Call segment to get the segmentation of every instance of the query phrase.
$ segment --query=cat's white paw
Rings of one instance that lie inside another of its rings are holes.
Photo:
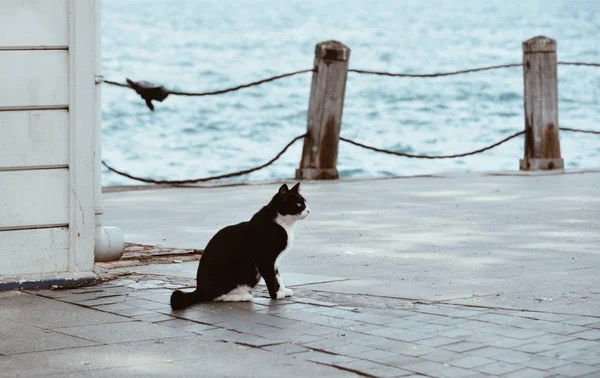
[[[293,291],[291,289],[283,288],[284,289],[280,289],[276,294],[277,299],[282,299],[286,297],[290,297],[293,295]]]

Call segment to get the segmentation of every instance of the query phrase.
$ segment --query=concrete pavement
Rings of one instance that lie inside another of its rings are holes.
[[[303,182],[302,189],[311,209],[311,215],[297,226],[294,248],[282,262],[282,270],[313,275],[344,277],[347,281],[319,285],[317,289],[341,293],[375,295],[436,301],[458,304],[563,312],[581,315],[599,315],[600,237],[600,172],[589,173],[530,175],[489,175],[475,174],[434,177],[355,181]],[[224,226],[246,220],[272,197],[279,185],[269,185],[203,189],[178,188],[110,193],[105,194],[105,224],[120,227],[129,242],[184,248],[203,248],[214,233]]]

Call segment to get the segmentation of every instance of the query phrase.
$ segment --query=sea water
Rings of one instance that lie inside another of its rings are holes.
[[[399,0],[255,0],[251,1],[199,0],[102,0],[102,74],[109,80],[124,82],[125,78],[150,81],[175,90],[208,92],[296,70],[312,68],[315,44],[334,38],[351,48],[350,68],[406,73],[433,73],[493,65],[522,62],[522,41],[541,34],[557,40],[559,61],[600,62],[600,0],[495,0],[491,1]],[[157,179],[185,179],[231,172],[259,165],[269,160],[294,137],[306,132],[306,118],[312,74],[308,73],[234,92],[210,97],[169,97],[151,112],[133,90],[103,84],[102,99],[103,158],[115,168],[140,176]],[[340,135],[377,147],[416,154],[453,154],[478,149],[524,128],[522,67],[435,78],[395,78],[349,73]],[[437,160],[417,160],[375,153],[341,142],[337,168],[342,177],[372,177],[462,172],[516,171],[523,154],[523,136],[485,153],[459,159]],[[559,126],[600,130],[600,68],[559,66]],[[561,149],[566,168],[600,168],[600,135],[560,132]],[[292,178],[301,158],[302,144],[300,140],[274,165],[236,180]],[[124,185],[137,183],[104,170],[103,185]]]

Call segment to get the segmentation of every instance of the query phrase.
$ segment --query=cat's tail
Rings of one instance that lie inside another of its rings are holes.
[[[177,310],[182,309],[194,304],[204,301],[210,300],[197,289],[195,291],[186,293],[180,290],[177,290],[172,293],[170,300],[170,304],[173,310]]]

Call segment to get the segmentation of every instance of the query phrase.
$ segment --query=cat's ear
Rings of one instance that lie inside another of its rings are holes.
[[[281,194],[285,194],[289,192],[289,188],[288,188],[287,184],[283,184],[280,188],[278,193]]]
[[[298,182],[297,184],[292,187],[290,191],[295,193],[299,194],[300,188],[300,183]]]

